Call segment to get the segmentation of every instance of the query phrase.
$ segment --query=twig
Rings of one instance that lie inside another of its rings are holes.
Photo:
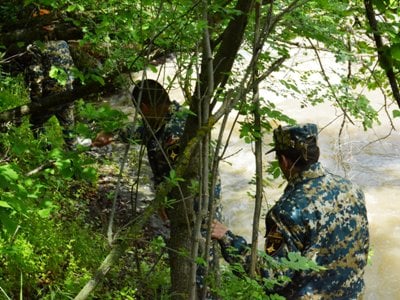
[[[339,107],[342,111],[344,113],[344,117],[348,119],[350,123],[352,123],[354,126],[354,123],[348,115],[345,109],[340,102],[330,82],[329,78],[326,73],[320,57],[318,51],[311,40],[312,39],[307,38],[308,41],[314,50],[314,52],[317,58],[323,77],[329,88],[335,100]]]
[[[116,210],[116,204],[119,193],[121,182],[122,177],[128,154],[130,148],[130,144],[129,143],[125,145],[125,150],[122,162],[121,161],[120,171],[118,175],[117,185],[116,188],[115,195],[113,201],[108,228],[107,233],[108,242],[110,246],[111,246],[115,239],[115,236],[113,236],[113,228],[114,218]]]
[[[55,165],[55,160],[51,160],[42,165],[26,173],[25,176],[29,177],[42,171],[48,168],[54,167]]]
[[[138,163],[137,174],[136,179],[131,188],[131,197],[132,213],[134,219],[136,216],[138,205],[138,198],[139,186],[141,171],[142,164],[144,152],[145,149],[143,144],[140,146]],[[133,192],[134,186],[135,188],[135,192]]]
[[[200,187],[199,208],[200,214],[196,216],[195,221],[191,253],[193,259],[197,258],[199,251],[199,241],[202,237],[201,232],[201,228],[204,218],[207,214],[209,205],[210,197],[213,191],[209,192],[209,185],[210,163],[209,156],[210,134],[205,134],[200,144],[200,152],[199,156],[200,160],[200,170],[201,178]],[[214,82],[214,74],[213,59],[210,41],[210,33],[208,27],[205,27],[203,31],[203,51],[202,55],[203,59],[202,68],[202,74],[204,71],[207,82],[207,86],[205,86],[205,90],[196,89],[200,97],[204,97],[199,102],[199,127],[209,121],[210,115],[210,103],[215,89]],[[196,274],[197,266],[196,262],[191,264],[190,293],[190,299],[196,299]],[[202,0],[202,18],[205,23],[208,19],[207,7],[208,5],[206,0]],[[204,277],[203,288],[201,292],[202,294],[201,298],[205,299],[206,292],[208,288],[208,284],[204,279],[208,272],[208,265],[206,265],[206,274]],[[204,248],[203,254],[208,252],[208,248]]]
[[[378,24],[374,10],[373,4],[371,0],[364,0],[366,15],[368,21],[372,31],[376,46],[378,55],[378,59],[381,65],[384,70],[387,77],[392,90],[393,96],[397,103],[400,108],[400,95],[399,86],[396,78],[396,74],[394,72],[393,64],[391,63],[391,59],[385,51],[385,46],[381,35],[379,31]]]
[[[2,293],[3,293],[7,300],[12,300],[7,294],[1,286],[0,285],[0,289]]]
[[[258,235],[262,204],[263,192],[262,147],[261,117],[260,112],[260,108],[259,87],[257,83],[253,88],[253,97],[252,101],[255,107],[253,112],[254,120],[254,128],[258,131],[261,136],[256,138],[255,143],[255,149],[256,179],[256,187],[255,204],[253,216],[252,241],[250,261],[250,277],[254,278],[256,273],[257,256],[258,248]],[[261,45],[257,44],[260,38],[260,23],[261,13],[259,4],[256,4],[256,13],[254,33],[253,55],[257,55],[257,50]],[[253,79],[256,79],[258,75],[258,71],[257,64],[254,64],[252,75]]]

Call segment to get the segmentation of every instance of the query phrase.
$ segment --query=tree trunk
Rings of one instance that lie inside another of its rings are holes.
[[[169,198],[173,198],[178,200],[171,209],[166,209],[170,220],[170,240],[168,241],[170,265],[171,271],[172,299],[180,300],[181,299],[189,299],[190,293],[192,286],[191,273],[193,261],[191,257],[194,217],[194,200],[193,192],[188,190],[189,182],[185,181],[181,186],[184,197],[175,189],[169,194]],[[198,151],[191,154],[191,157],[196,159],[191,159],[187,168],[188,171],[181,176],[186,180],[196,177],[198,165],[197,166]]]
[[[199,82],[194,92],[190,106],[191,111],[195,112],[196,116],[189,115],[181,141],[182,149],[185,149],[189,144],[200,132],[200,126],[209,123],[209,119],[198,122],[198,116],[202,116],[200,107],[205,107],[200,103],[205,99],[210,99],[220,84],[224,85],[227,81],[235,58],[242,42],[244,33],[247,23],[248,16],[254,1],[244,0],[238,0],[235,8],[242,12],[230,21],[223,35],[223,39],[217,53],[211,55],[215,58],[213,62],[214,67],[213,78],[213,90],[209,90],[210,82],[209,72],[210,68],[208,62],[203,62]],[[169,243],[170,249],[170,258],[172,291],[173,299],[188,299],[190,290],[192,289],[191,275],[191,261],[178,254],[183,252],[190,253],[192,248],[193,211],[194,201],[194,197],[188,197],[183,201],[179,201],[175,203],[169,213],[171,224],[171,237]],[[188,158],[189,162],[188,168],[182,173],[185,180],[184,189],[188,192],[187,195],[191,193],[188,187],[191,183],[191,179],[199,179],[199,151],[197,150],[192,152]],[[209,134],[211,128],[204,126],[202,130],[206,130],[209,132],[204,134]],[[209,55],[202,59],[209,60]],[[204,97],[206,93],[211,96]]]

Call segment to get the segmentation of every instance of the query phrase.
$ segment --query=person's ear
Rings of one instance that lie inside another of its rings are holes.
[[[170,107],[170,103],[168,102],[166,103],[164,103],[163,106],[163,114],[165,115],[169,113]]]
[[[291,160],[286,157],[285,155],[281,155],[280,158],[281,161],[283,166],[285,169],[289,169],[291,166]]]
[[[143,114],[145,114],[149,112],[149,107],[143,100],[140,104],[140,109]]]

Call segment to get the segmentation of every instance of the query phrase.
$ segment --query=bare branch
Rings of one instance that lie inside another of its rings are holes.
[[[354,126],[354,123],[348,115],[345,109],[340,102],[330,82],[329,78],[326,73],[325,70],[324,65],[323,67],[322,61],[317,50],[314,46],[313,42],[309,38],[307,39],[314,50],[314,52],[317,58],[323,77],[329,88],[339,107],[342,111],[344,115],[344,117],[348,119],[350,123],[352,123]]]

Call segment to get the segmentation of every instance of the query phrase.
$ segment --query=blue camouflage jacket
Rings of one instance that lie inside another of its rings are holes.
[[[156,186],[162,182],[165,176],[168,176],[170,171],[177,159],[180,151],[180,139],[183,133],[184,127],[186,121],[187,115],[182,109],[182,107],[176,101],[172,101],[168,115],[166,117],[166,122],[154,135],[143,127],[139,128],[142,142],[146,145],[149,162],[152,170],[154,183]]]
[[[363,274],[367,261],[369,246],[369,236],[367,215],[363,192],[349,181],[341,177],[326,172],[320,163],[315,163],[309,169],[304,171],[290,181],[285,189],[283,194],[273,207],[268,212],[266,218],[266,232],[265,249],[266,253],[274,258],[286,257],[289,252],[298,252],[327,269],[318,272],[314,271],[291,271],[284,273],[292,279],[288,284],[282,287],[276,287],[272,292],[276,292],[289,299],[358,299],[362,293],[364,287]],[[236,253],[245,257],[248,246],[244,239],[229,231],[220,242],[223,254],[228,263],[236,260],[227,249],[232,246],[236,249]],[[261,267],[259,272],[264,278],[279,275],[273,270],[265,269]]]

